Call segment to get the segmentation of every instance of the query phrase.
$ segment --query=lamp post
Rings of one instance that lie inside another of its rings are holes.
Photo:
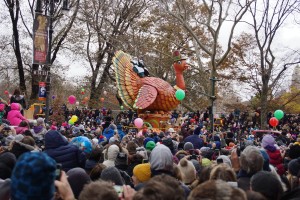
[[[60,5],[62,2],[62,10],[65,11],[69,11],[69,1],[67,0],[37,0],[36,3],[36,11],[35,9],[36,14],[41,14],[43,13],[43,9],[44,7],[45,16],[48,16],[49,20],[48,27],[48,48],[47,52],[46,63],[43,68],[46,72],[46,97],[45,122],[48,123],[49,121],[50,99],[51,83],[51,75],[50,71],[52,63],[51,58],[52,45],[53,27],[54,6],[56,4]]]

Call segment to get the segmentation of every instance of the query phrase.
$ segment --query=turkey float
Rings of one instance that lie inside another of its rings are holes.
[[[143,118],[145,122],[149,122],[154,128],[161,128],[162,121],[167,121],[170,116],[170,111],[174,110],[181,102],[176,98],[175,94],[177,90],[185,90],[185,84],[183,76],[183,72],[189,67],[186,62],[186,58],[182,57],[179,51],[175,51],[173,54],[174,60],[173,66],[176,74],[176,85],[173,87],[167,82],[159,78],[146,76],[147,72],[144,68],[142,62],[133,60],[130,55],[125,53],[122,51],[117,51],[113,59],[113,63],[115,70],[116,81],[119,95],[125,105],[131,109],[138,111],[139,117]]]

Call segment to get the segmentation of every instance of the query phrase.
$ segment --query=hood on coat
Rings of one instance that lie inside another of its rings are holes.
[[[56,148],[62,146],[64,146],[68,144],[68,142],[58,131],[54,130],[51,130],[47,132],[45,136],[45,148],[47,149]]]
[[[20,105],[17,103],[12,103],[11,106],[11,110],[20,110]]]

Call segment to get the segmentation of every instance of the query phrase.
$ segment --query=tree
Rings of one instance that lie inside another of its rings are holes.
[[[262,128],[267,128],[267,114],[269,107],[269,103],[274,99],[276,92],[280,90],[285,80],[285,76],[290,72],[288,68],[300,62],[299,57],[299,50],[291,50],[290,48],[282,46],[278,49],[276,42],[279,32],[287,20],[295,14],[300,5],[300,1],[290,0],[279,0],[273,1],[267,0],[262,2],[255,1],[255,3],[250,7],[249,12],[252,18],[251,22],[246,22],[251,28],[251,33],[243,34],[234,45],[234,51],[237,57],[233,57],[239,67],[235,68],[234,73],[239,80],[248,84],[255,91],[260,101],[261,115],[261,124]]]
[[[85,54],[92,73],[90,91],[91,89],[90,100],[91,105],[98,100],[103,90],[105,83],[108,83],[110,79],[115,80],[111,74],[111,63],[115,50],[125,48],[128,46],[127,38],[126,34],[130,27],[139,16],[146,10],[148,1],[146,0],[118,0],[108,1],[86,0],[82,2],[79,19],[86,24],[87,33],[83,33],[84,35],[82,43],[86,44]],[[78,23],[77,30],[82,31],[82,26]]]
[[[178,0],[173,3],[167,0],[159,0],[161,6],[190,34],[192,44],[191,48],[195,50],[197,57],[199,67],[204,67],[205,64],[209,67],[211,80],[210,93],[208,91],[204,91],[210,98],[212,107],[214,106],[214,102],[216,98],[215,91],[215,82],[218,75],[217,71],[226,60],[231,50],[233,37],[235,28],[242,18],[253,1],[251,0],[247,0],[243,1],[239,0],[234,1],[212,0],[211,1],[203,0],[199,3],[196,1]],[[220,47],[220,30],[226,26],[226,30],[228,30],[227,43],[223,51]],[[212,122],[213,122],[213,113],[210,118]],[[230,24],[225,24],[226,21],[230,21]],[[211,124],[211,128],[213,128],[213,123]]]

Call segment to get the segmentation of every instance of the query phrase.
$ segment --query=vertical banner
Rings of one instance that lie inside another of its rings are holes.
[[[47,62],[48,42],[48,24],[49,22],[48,17],[40,14],[36,14],[33,26],[33,32],[34,36],[33,43],[33,64],[40,64],[38,65],[49,64]]]
[[[46,83],[44,82],[39,82],[39,100],[44,101],[46,100]]]

